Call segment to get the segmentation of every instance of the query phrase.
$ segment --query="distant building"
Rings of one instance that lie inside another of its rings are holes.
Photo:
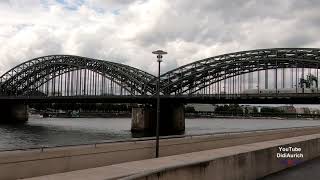
[[[278,108],[278,109],[285,113],[296,113],[296,108],[293,106],[280,106],[276,108]]]
[[[299,114],[310,114],[310,109],[307,107],[298,107],[300,108],[296,108],[296,113]]]
[[[310,108],[310,114],[320,114],[320,110],[316,108]]]
[[[211,104],[187,104],[186,107],[194,107],[195,111],[208,112],[214,112],[215,110],[215,106]]]
[[[243,109],[243,113],[250,113],[248,114],[254,113],[254,108],[255,110],[256,106],[246,105],[241,105],[242,109]],[[257,110],[258,112],[258,109]]]

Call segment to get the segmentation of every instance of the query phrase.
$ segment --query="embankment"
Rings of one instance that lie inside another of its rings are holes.
[[[75,146],[38,149],[13,151],[5,151],[0,153],[0,179],[14,179],[31,177],[57,173],[97,167],[126,162],[153,158],[154,154],[155,140],[150,139],[136,139],[131,141],[125,142],[104,143],[98,144]],[[161,139],[160,144],[160,156],[167,156],[206,150],[233,146],[285,138],[320,133],[320,127],[306,127],[302,128],[298,128],[282,129],[233,133],[179,137],[173,138],[169,137]]]

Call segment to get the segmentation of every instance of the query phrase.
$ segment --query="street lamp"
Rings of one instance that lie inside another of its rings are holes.
[[[159,156],[159,126],[160,110],[160,64],[162,61],[162,55],[167,54],[167,52],[160,50],[159,50],[152,52],[152,53],[157,55],[158,67],[158,73],[157,90],[157,111],[156,128],[156,158],[160,157]]]

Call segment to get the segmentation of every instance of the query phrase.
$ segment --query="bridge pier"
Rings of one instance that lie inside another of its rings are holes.
[[[160,123],[159,121],[160,127],[160,135],[167,135],[182,134],[185,129],[185,122],[184,105],[180,103],[161,103],[160,108]],[[134,133],[140,133],[154,135],[156,127],[156,105],[140,105],[132,108],[132,120],[131,131]]]
[[[17,123],[25,123],[27,120],[28,122],[28,106],[24,104],[8,103],[3,103],[1,104],[0,105],[0,123],[12,124]]]

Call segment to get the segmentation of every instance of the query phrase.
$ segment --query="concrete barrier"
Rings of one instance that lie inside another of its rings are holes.
[[[71,171],[90,168],[110,165],[125,162],[154,158],[154,140],[145,140],[141,141],[123,142],[100,144],[66,147],[62,147],[43,149],[12,151],[0,152],[0,179],[14,179],[31,177],[44,175]],[[180,138],[164,139],[160,140],[160,156],[166,156],[193,152],[238,145],[264,141],[298,136],[319,133],[320,127],[307,127],[305,128],[299,128],[251,132],[224,134],[193,136],[189,136]]]
[[[285,148],[291,147],[300,149],[299,153],[304,155],[300,158],[286,158],[289,160],[297,160],[301,163],[314,158],[320,155],[320,134],[308,135],[255,143],[222,148],[183,154],[158,158],[129,162],[107,166],[74,171],[50,175],[31,178],[30,180],[45,180],[49,179],[70,180],[83,180],[87,179],[94,180],[118,179],[129,180],[135,179],[142,180],[174,180],[178,179],[191,180],[207,180],[215,179],[220,180],[231,179],[257,179],[295,165],[296,164],[283,163],[285,159],[277,157],[277,153],[281,152],[278,147]],[[296,153],[292,151],[291,154]]]
[[[260,178],[285,169],[314,158],[320,156],[320,134],[290,138],[281,140],[268,141],[264,143],[257,143],[226,148],[223,148],[210,151],[195,153],[191,153],[187,156],[178,158],[181,163],[175,162],[162,163],[162,167],[136,172],[132,175],[121,178],[124,180],[175,180],[179,179],[190,180],[209,180],[213,179],[218,180],[234,180],[239,179],[252,180]],[[303,158],[287,158],[287,162],[292,162],[297,161],[298,163],[284,163],[285,160],[277,157],[277,153],[279,153],[279,147],[287,148],[292,147],[296,147],[301,148],[301,154],[303,154]],[[148,165],[148,162],[143,162],[147,165]],[[138,169],[136,165],[134,169]]]

